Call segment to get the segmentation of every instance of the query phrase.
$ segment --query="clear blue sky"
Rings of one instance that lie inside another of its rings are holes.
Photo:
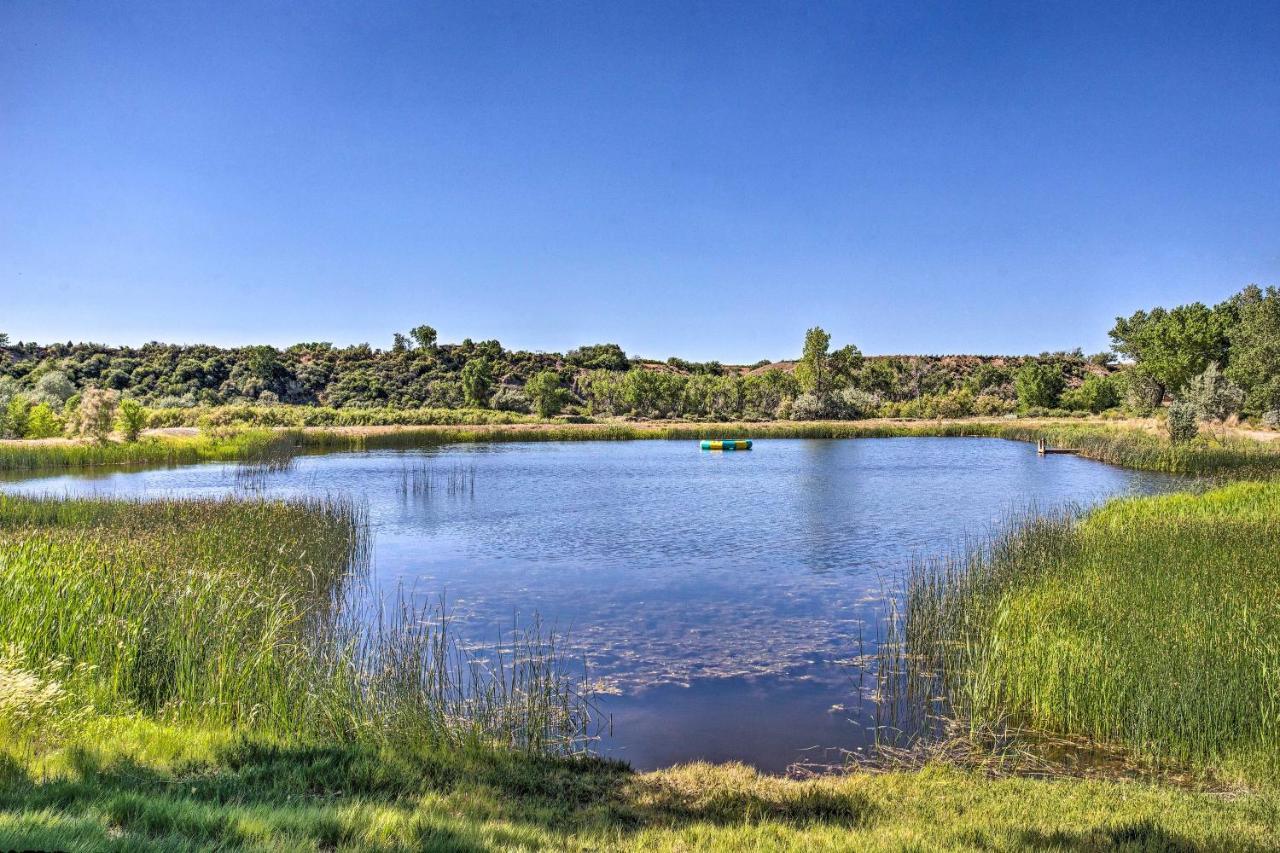
[[[1105,345],[1113,316],[1150,304],[1218,300],[1249,282],[1280,283],[1280,3],[722,3],[594,2],[316,3],[63,2],[8,0],[0,4],[0,328],[16,339],[244,343],[325,340],[389,345],[391,332],[430,322],[446,340],[497,338],[510,347],[552,350],[609,339],[640,355],[747,361],[796,355],[805,327],[817,323],[867,352],[1024,352]]]

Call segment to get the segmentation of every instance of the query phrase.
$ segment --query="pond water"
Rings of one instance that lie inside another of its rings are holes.
[[[490,639],[536,613],[564,637],[563,647],[603,689],[595,702],[613,721],[598,750],[644,769],[697,759],[744,761],[777,772],[796,761],[838,761],[839,751],[867,748],[873,738],[872,684],[850,660],[874,647],[884,595],[911,559],[952,552],[1025,510],[1090,504],[1116,494],[1159,491],[1177,482],[1166,476],[1126,471],[1072,456],[1038,456],[1032,445],[993,439],[893,439],[757,441],[752,452],[703,452],[694,441],[511,443],[308,456],[253,483],[255,496],[348,495],[367,503],[374,536],[373,577],[383,591],[402,588],[421,603],[444,596],[464,633],[477,640]],[[194,496],[246,492],[233,464],[12,480],[3,489],[35,494]],[[411,488],[427,476],[433,488]]]

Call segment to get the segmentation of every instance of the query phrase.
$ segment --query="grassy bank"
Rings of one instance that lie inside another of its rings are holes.
[[[195,849],[313,850],[599,850],[783,849],[798,850],[1272,850],[1280,803],[1273,795],[1222,796],[1151,784],[1080,780],[991,779],[939,765],[911,773],[859,774],[800,781],[761,776],[740,765],[693,765],[640,775],[604,762],[549,758],[489,750],[386,749],[360,745],[282,745],[217,729],[186,730],[132,718],[89,725],[42,762],[12,760],[0,769],[0,847],[82,850]]]
[[[1184,768],[1221,779],[1273,786],[1280,778],[1280,489],[1280,481],[1236,483],[1203,493],[1115,500],[1079,519],[1064,517],[1034,520],[970,560],[919,567],[909,581],[905,626],[909,654],[923,672],[940,671],[943,691],[958,716],[983,732],[1013,726],[1122,746],[1128,754],[1160,767]]]

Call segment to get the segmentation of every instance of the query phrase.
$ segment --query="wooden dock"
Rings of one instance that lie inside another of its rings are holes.
[[[1055,448],[1050,448],[1044,438],[1040,438],[1037,442],[1037,452],[1039,455],[1060,454],[1064,454],[1071,455],[1078,454],[1079,451],[1071,449]]]

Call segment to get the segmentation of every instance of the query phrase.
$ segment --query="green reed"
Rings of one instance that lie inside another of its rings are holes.
[[[232,461],[249,458],[282,441],[282,433],[265,429],[219,432],[197,436],[149,437],[136,442],[121,442],[63,441],[44,443],[26,442],[0,442],[0,471],[8,471],[150,464],[157,465],[172,465],[214,461]]]
[[[536,751],[574,751],[583,745],[589,714],[551,638],[539,630],[516,634],[500,668],[459,646],[446,614],[399,603],[391,615],[369,611],[369,592],[363,585],[368,546],[364,508],[343,500],[300,501],[166,500],[147,502],[0,497],[0,676],[39,672],[84,712],[146,716],[169,722],[240,728],[285,738],[384,740],[392,737],[444,743],[505,743]]]
[[[1137,759],[1243,779],[1280,779],[1280,481],[1239,483],[1201,493],[1115,500],[1081,517],[1068,514],[1030,520],[965,557],[918,565],[909,573],[903,611],[894,621],[895,643],[887,644],[881,654],[882,687],[902,706],[913,704],[906,688],[942,701],[927,708],[967,724],[972,735],[1023,729],[1121,746]]]

